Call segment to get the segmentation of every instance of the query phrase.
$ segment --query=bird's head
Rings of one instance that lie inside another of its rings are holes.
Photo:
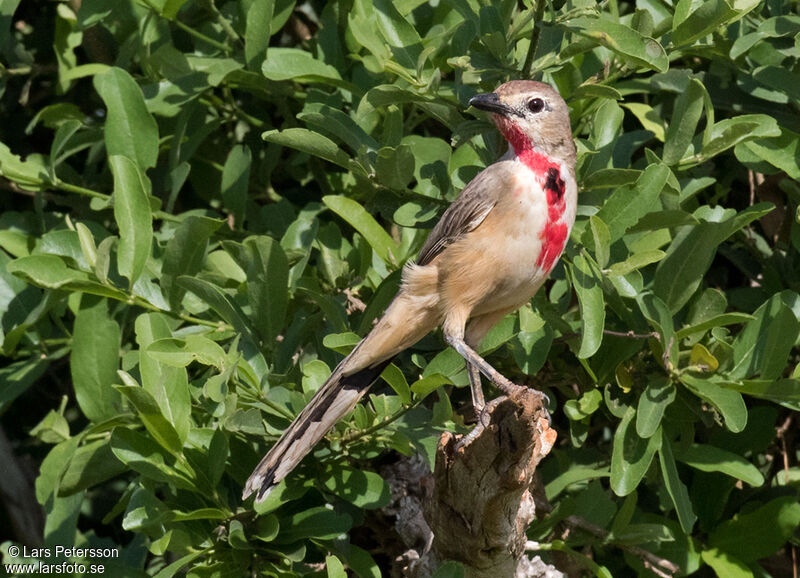
[[[474,107],[492,113],[492,118],[500,131],[518,155],[527,150],[533,149],[550,157],[574,166],[575,162],[575,148],[571,132],[568,108],[564,100],[554,88],[541,82],[520,80],[504,83],[491,93],[475,95],[468,103]]]

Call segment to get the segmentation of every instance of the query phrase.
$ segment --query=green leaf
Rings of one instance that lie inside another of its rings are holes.
[[[785,368],[787,359],[800,331],[800,323],[787,303],[791,303],[797,296],[794,292],[786,291],[772,297],[755,311],[753,320],[749,321],[733,343],[733,366],[729,372],[729,376],[734,379],[746,378],[758,374],[764,380],[774,380],[780,377]]]
[[[293,148],[305,153],[324,159],[346,169],[349,168],[349,157],[332,140],[317,132],[302,128],[288,128],[281,131],[273,130],[262,133],[262,140]]]
[[[683,531],[687,535],[691,535],[693,526],[697,519],[692,508],[692,504],[685,484],[680,480],[674,459],[671,444],[668,440],[663,440],[659,449],[659,460],[662,474],[665,485],[675,507],[679,522]]]
[[[177,488],[193,491],[197,490],[195,482],[189,477],[177,471],[172,467],[173,457],[147,435],[125,427],[117,427],[113,430],[110,441],[111,448],[115,456],[129,468],[154,481],[174,484]]]
[[[0,369],[0,383],[2,383],[2,387],[0,387],[0,416],[4,413],[15,399],[24,392],[44,374],[50,364],[50,358],[41,359],[36,357],[31,358],[11,363]]]
[[[341,81],[341,77],[336,68],[314,58],[310,52],[295,48],[274,47],[269,50],[261,68],[262,73],[266,78],[275,81],[293,80],[297,82],[320,82]]]
[[[644,171],[639,170],[614,168],[607,168],[594,171],[585,177],[581,183],[583,188],[587,190],[599,189],[616,188],[634,183]]]
[[[749,569],[745,563],[739,560],[731,554],[721,551],[716,548],[712,548],[708,550],[704,550],[701,554],[702,560],[712,568],[718,577],[733,578],[754,578],[753,572]]]
[[[174,20],[177,14],[180,9],[188,0],[164,0],[161,15],[168,19]]]
[[[719,244],[735,232],[771,210],[762,204],[750,207],[733,216],[720,207],[706,211],[703,207],[695,212],[703,215],[705,221],[693,226],[689,225],[679,229],[667,251],[667,255],[658,265],[654,280],[654,291],[668,306],[673,313],[681,309],[689,300],[701,284],[704,276],[710,266]]]
[[[650,438],[658,429],[666,409],[676,398],[676,386],[665,376],[650,376],[648,385],[639,398],[636,416],[636,430],[638,435],[643,438]]]
[[[245,61],[249,70],[259,70],[266,57],[271,35],[271,26],[275,4],[275,0],[253,0],[247,11],[244,39],[245,43],[244,50]]]
[[[369,552],[350,543],[346,560],[348,565],[355,573],[360,578],[381,578],[381,570]]]
[[[332,466],[320,479],[321,483],[333,494],[359,508],[370,509],[380,508],[388,504],[391,499],[391,493],[388,485],[381,476],[374,472],[338,466]]]
[[[664,142],[666,137],[665,125],[664,121],[656,111],[650,105],[642,103],[623,103],[622,106],[632,112],[642,125],[644,129],[652,132],[655,138],[661,142]]]
[[[599,279],[590,263],[583,256],[579,255],[574,258],[571,269],[573,286],[577,295],[581,313],[582,333],[581,346],[577,356],[583,359],[590,357],[596,353],[602,343],[605,320],[605,305],[602,288]]]
[[[54,446],[43,460],[39,469],[39,475],[35,482],[35,489],[37,501],[41,504],[46,504],[53,495],[58,493],[63,474],[69,462],[76,450],[80,441],[79,437],[72,437]]]
[[[596,18],[580,17],[568,20],[566,24],[572,31],[592,39],[626,59],[639,66],[663,72],[667,70],[669,63],[665,50],[657,40],[641,34],[632,28],[610,18]]]
[[[646,214],[659,208],[658,203],[659,196],[670,174],[670,170],[664,164],[654,164],[649,166],[639,177],[634,185],[620,187],[609,197],[597,213],[597,217],[607,225],[610,235],[610,243],[613,243],[621,238],[627,230]]]
[[[147,109],[142,91],[128,72],[120,68],[112,67],[105,72],[94,76],[93,82],[95,89],[103,100],[107,108],[107,115],[104,127],[106,149],[109,157],[120,156],[126,157],[135,163],[143,174],[145,170],[155,166],[157,161],[159,136],[157,123]]]
[[[683,46],[724,27],[734,22],[759,5],[758,0],[740,0],[736,1],[712,0],[696,3],[689,0],[681,0],[676,8],[673,25],[672,42],[675,46]],[[694,7],[694,11],[689,12]]]
[[[793,179],[800,182],[800,135],[781,126],[781,136],[772,138],[764,138],[746,141],[736,145],[735,153],[740,160],[740,146],[759,158],[786,172]]]
[[[662,444],[661,428],[657,429],[655,434],[646,439],[639,437],[634,426],[635,410],[629,407],[618,426],[614,436],[611,466],[611,476],[610,485],[615,494],[619,496],[626,496],[636,489],[649,467],[656,452]]]
[[[417,400],[423,399],[431,393],[444,385],[451,384],[453,381],[442,375],[437,373],[424,377],[411,385],[411,390]]]
[[[651,264],[659,261],[665,257],[666,253],[660,250],[646,250],[635,253],[628,257],[625,261],[612,264],[607,270],[609,275],[620,276],[625,276],[631,272],[647,266]]]
[[[188,554],[182,557],[161,569],[159,572],[154,575],[154,578],[172,578],[182,570],[186,566],[198,558],[207,554],[206,550],[199,550],[199,551]]]
[[[79,447],[72,456],[59,486],[59,496],[68,496],[98,485],[127,471],[127,467],[115,457],[107,440],[97,440]]]
[[[128,278],[131,288],[141,274],[150,255],[153,238],[152,215],[147,191],[146,178],[133,161],[126,156],[109,156],[109,162],[114,178],[114,216],[119,228],[120,236],[117,255],[118,271]]]
[[[83,127],[83,123],[77,120],[68,120],[60,125],[57,130],[51,145],[49,162],[50,160],[51,180],[55,181],[56,174],[55,169],[70,153],[69,148],[62,158],[64,150],[72,137]]]
[[[315,507],[306,509],[292,515],[286,516],[283,520],[281,533],[276,537],[275,542],[282,544],[289,544],[302,539],[313,538],[320,540],[331,540],[348,531],[353,523],[352,518],[346,514],[341,514],[324,507]]]
[[[168,242],[164,254],[160,283],[169,300],[171,310],[178,310],[185,291],[176,284],[176,279],[182,275],[194,275],[200,271],[204,262],[209,238],[222,226],[222,221],[200,216],[189,216],[180,223],[173,236]]]
[[[742,431],[745,427],[747,422],[747,408],[740,393],[716,383],[709,379],[703,379],[684,373],[680,378],[681,382],[700,398],[708,402],[718,410],[724,419],[726,427],[734,433]]]
[[[401,145],[395,148],[393,147],[382,147],[378,152],[375,166],[376,170],[376,175],[379,182],[392,189],[403,191],[414,177],[415,159],[410,147],[407,145]]]
[[[670,166],[677,164],[683,157],[690,145],[695,134],[696,128],[703,111],[703,104],[706,93],[705,88],[697,78],[691,78],[685,91],[681,92],[676,100],[673,108],[672,119],[666,132],[663,156],[663,162]]]
[[[374,0],[373,4],[379,30],[384,39],[391,49],[396,61],[402,66],[409,70],[416,71],[422,50],[422,41],[414,26],[405,19],[397,9],[395,3],[389,0]]]
[[[554,338],[554,334],[553,329],[549,326],[545,325],[534,331],[521,330],[512,340],[512,351],[517,365],[524,374],[531,375],[536,373],[544,366]]]
[[[133,379],[128,376],[122,380],[136,385],[115,386],[117,390],[123,394],[135,409],[146,429],[160,445],[175,455],[180,454],[183,445],[170,421],[164,417],[159,406],[151,395],[137,384]]]
[[[747,380],[743,382],[725,382],[725,386],[730,389],[755,397],[768,400],[794,408],[800,412],[800,403],[800,380],[794,379],[780,379],[775,381],[763,380]]]
[[[191,424],[191,401],[187,373],[183,367],[179,368],[160,363],[147,352],[148,347],[157,340],[170,338],[172,334],[165,316],[155,313],[146,313],[138,316],[135,323],[136,340],[139,346],[139,369],[141,376],[142,387],[151,394],[158,404],[162,414],[170,421],[182,443],[186,441]]]
[[[266,236],[254,236],[246,239],[244,243],[245,253],[247,259],[246,270],[248,281],[248,300],[251,306],[259,333],[266,344],[272,344],[283,329],[287,307],[289,275],[289,265],[285,254],[279,243]]]
[[[603,469],[588,467],[583,467],[572,465],[571,467],[556,477],[545,486],[546,495],[548,499],[553,500],[570,485],[588,480],[604,477],[608,477],[610,473],[607,467]]]
[[[246,336],[254,343],[256,342],[252,329],[246,316],[238,305],[218,286],[202,279],[182,276],[177,279],[177,284],[196,295],[218,313],[222,319],[234,327],[236,331]]]
[[[120,327],[108,314],[108,308],[106,300],[84,297],[81,308],[77,313],[74,325],[70,361],[70,371],[77,401],[83,413],[92,421],[100,422],[118,415],[121,409],[119,393],[113,389],[113,384],[118,382],[117,371],[120,357],[121,335]]]
[[[184,339],[171,338],[157,339],[147,346],[146,351],[153,358],[164,364],[176,367],[184,367],[194,361],[216,367],[220,370],[224,369],[225,359],[225,353],[221,346],[206,337],[199,335],[189,335]]]
[[[695,324],[684,327],[677,331],[675,335],[677,339],[683,339],[692,335],[704,332],[712,328],[745,323],[754,319],[752,315],[741,313],[733,312],[718,315]]]
[[[395,255],[399,252],[397,245],[389,235],[359,203],[347,197],[329,195],[322,198],[325,205],[355,228],[367,241],[374,251],[386,264],[396,263]]]
[[[573,99],[586,98],[601,98],[617,100],[618,101],[623,100],[623,96],[615,87],[607,85],[594,84],[592,80],[587,80],[573,91],[571,98]],[[628,107],[627,104],[622,106]]]
[[[242,228],[245,218],[245,212],[248,195],[252,157],[250,148],[244,145],[236,145],[230,151],[223,167],[221,187],[221,194],[225,208],[233,217],[233,227]]]
[[[8,2],[4,2],[0,7],[0,19],[4,22],[10,22],[14,15],[18,7],[21,0],[9,0]],[[13,36],[12,28],[1,27],[0,30],[0,45],[5,46]]]
[[[752,114],[748,115],[742,115],[720,121],[711,128],[708,140],[703,146],[699,153],[689,159],[692,164],[701,163],[742,142],[764,137],[775,137],[780,136],[781,132],[776,120],[772,117],[762,114]]]
[[[706,444],[693,444],[677,455],[677,459],[696,469],[707,472],[718,471],[745,482],[755,487],[763,485],[764,477],[756,467],[738,454]]]
[[[662,524],[635,523],[626,525],[625,527],[614,533],[613,538],[614,543],[619,543],[629,545],[652,543],[673,542],[675,537],[668,527]]]
[[[404,405],[410,405],[412,402],[411,390],[405,377],[400,369],[395,364],[391,363],[384,369],[381,375],[381,378],[388,383],[393,390],[397,393]]]
[[[24,161],[18,156],[13,154],[6,144],[0,143],[0,174],[9,180],[18,184],[24,189],[34,191],[41,190],[45,187],[49,180],[48,172],[43,162],[31,155]]]
[[[92,234],[86,225],[82,223],[76,223],[75,225],[79,240],[83,256],[88,265],[93,268],[96,266],[97,256],[97,248]]]
[[[709,534],[709,544],[727,553],[744,562],[752,562],[769,556],[779,549],[791,536],[800,523],[800,504],[795,496],[786,496],[777,498],[750,512],[737,514],[733,519],[723,522]]]
[[[30,435],[37,438],[45,443],[52,444],[61,442],[70,438],[69,425],[66,419],[59,411],[51,410],[45,416],[34,428],[30,430]]]
[[[357,334],[349,332],[338,334],[328,334],[324,336],[323,341],[324,346],[335,351],[346,355],[352,351],[353,347],[360,342],[362,338]]]
[[[54,255],[31,255],[14,260],[6,266],[7,271],[16,275],[39,287],[77,291],[81,291],[95,295],[112,298],[122,301],[129,301],[129,295],[115,288],[91,280],[87,273],[68,268],[63,259]]]
[[[604,222],[598,216],[591,216],[589,220],[589,226],[592,236],[595,259],[600,268],[605,268],[608,263],[610,252],[610,233]]]
[[[579,421],[589,416],[599,409],[603,401],[602,392],[598,389],[591,389],[576,400],[572,399],[567,401],[564,405],[564,411],[568,418],[573,421]]]
[[[347,574],[341,561],[335,556],[330,555],[325,557],[325,565],[327,576],[329,578],[347,578]]]
[[[370,152],[378,150],[380,146],[376,140],[370,135],[349,115],[337,108],[320,103],[307,103],[302,112],[298,115],[298,119],[306,123],[310,128],[319,130],[322,134],[329,134],[344,143],[356,153],[365,149]]]
[[[206,520],[222,520],[227,518],[229,514],[218,508],[202,508],[188,512],[173,511],[172,520],[177,521]]]

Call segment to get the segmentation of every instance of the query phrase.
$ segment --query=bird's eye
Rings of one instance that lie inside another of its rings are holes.
[[[540,98],[532,98],[527,104],[528,109],[534,113],[539,113],[544,109],[545,105],[544,101]]]

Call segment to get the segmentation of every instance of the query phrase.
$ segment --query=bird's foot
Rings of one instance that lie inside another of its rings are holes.
[[[532,392],[540,396],[542,401],[542,409],[548,421],[552,426],[552,419],[548,409],[551,401],[548,395],[542,391],[522,385],[515,384],[501,375],[503,382],[499,383],[495,381],[495,385],[503,392],[504,396],[509,396],[509,397],[522,392]]]
[[[492,400],[479,409],[475,408],[476,410],[477,424],[472,430],[458,441],[455,446],[455,451],[457,452],[469,446],[485,429],[489,425],[492,412],[499,404],[507,398],[505,395]]]

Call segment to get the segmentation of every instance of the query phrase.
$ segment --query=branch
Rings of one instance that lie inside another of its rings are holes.
[[[469,578],[514,576],[525,553],[526,536],[525,532],[535,513],[534,501],[530,488],[536,467],[541,459],[552,449],[556,436],[543,409],[540,395],[535,390],[524,389],[490,407],[489,423],[468,443],[458,444],[458,436],[448,432],[442,435],[437,449],[433,494],[426,508],[425,516],[434,534],[433,548],[440,559],[456,560],[464,564]]]

